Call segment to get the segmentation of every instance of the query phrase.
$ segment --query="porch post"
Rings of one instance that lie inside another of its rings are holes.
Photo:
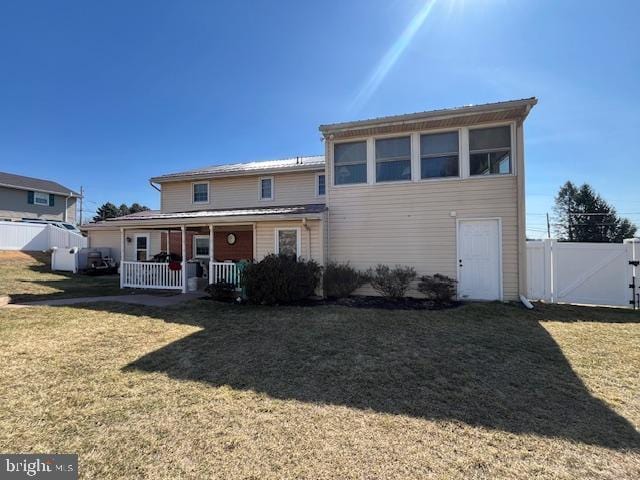
[[[122,226],[120,229],[120,284],[120,288],[123,289],[124,277],[124,267],[123,263],[125,259],[125,230]]]
[[[210,223],[209,228],[209,263],[208,268],[209,280],[209,284],[213,283],[213,269],[211,268],[211,264],[214,260],[214,225]]]
[[[181,226],[182,252],[182,292],[185,293],[187,292],[187,279],[186,274],[187,276],[186,253],[186,230],[185,225]]]

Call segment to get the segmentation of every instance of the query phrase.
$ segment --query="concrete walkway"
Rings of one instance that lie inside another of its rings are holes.
[[[167,296],[160,296],[148,294],[132,295],[103,296],[57,299],[17,303],[8,303],[4,305],[0,305],[1,308],[24,308],[38,306],[59,306],[72,305],[101,302],[115,302],[156,307],[165,307],[204,297],[207,294],[200,292],[193,293],[179,294]]]

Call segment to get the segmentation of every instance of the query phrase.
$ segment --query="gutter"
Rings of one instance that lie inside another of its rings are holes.
[[[157,191],[161,193],[161,189],[155,185],[154,186],[153,180],[155,179],[149,179],[149,182],[150,186],[157,190]]]

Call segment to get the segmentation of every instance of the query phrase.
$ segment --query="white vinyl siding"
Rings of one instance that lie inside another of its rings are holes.
[[[468,175],[468,143],[465,147],[468,128],[459,127],[460,176],[423,181],[419,172],[410,181],[397,183],[372,183],[350,187],[334,186],[332,162],[333,144],[328,141],[325,150],[328,159],[327,178],[329,205],[326,243],[328,261],[349,262],[355,267],[364,270],[379,263],[412,265],[419,275],[440,273],[456,278],[457,265],[456,248],[456,220],[468,218],[500,218],[502,222],[502,269],[505,300],[518,300],[519,272],[518,262],[520,231],[524,226],[518,226],[518,175],[503,175],[472,177]],[[416,150],[412,151],[413,166],[420,167],[420,136],[430,131],[411,132]],[[357,292],[364,294],[376,294],[370,287],[364,287]],[[512,171],[518,173],[512,150]],[[371,148],[370,164],[374,162]],[[513,131],[515,125],[507,124]]]
[[[256,207],[265,205],[259,198],[259,176],[237,176],[210,180],[211,186],[209,204],[193,204],[191,200],[191,182],[167,182],[162,184],[161,205],[162,212],[175,212],[195,210]],[[274,184],[278,190],[274,199],[267,204],[270,206],[297,205],[319,203],[315,193],[316,171],[273,174]]]

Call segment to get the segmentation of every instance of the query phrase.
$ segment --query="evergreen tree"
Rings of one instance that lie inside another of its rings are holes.
[[[609,204],[587,184],[578,187],[569,181],[561,187],[555,200],[555,209],[556,233],[558,238],[563,241],[584,242],[617,243],[622,242],[623,239],[633,237],[637,229],[628,219],[618,217],[615,208]]]
[[[147,206],[141,205],[137,203],[133,203],[129,208],[129,213],[131,213],[131,214],[150,210]]]
[[[112,202],[107,202],[101,206],[97,209],[96,214],[93,218],[93,221],[102,221],[111,218],[115,218],[119,216],[119,210]]]
[[[117,209],[119,210],[118,217],[127,215],[133,212],[131,212],[129,207],[124,203],[120,205],[121,206]]]

